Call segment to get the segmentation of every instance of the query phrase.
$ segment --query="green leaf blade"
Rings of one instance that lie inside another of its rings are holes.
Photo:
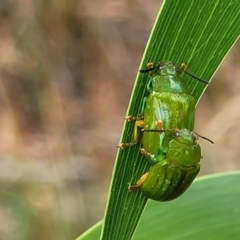
[[[203,79],[210,80],[225,56],[231,47],[238,38],[240,33],[240,21],[239,0],[220,0],[216,1],[202,0],[166,0],[163,5],[156,20],[141,62],[140,69],[145,68],[146,64],[149,60],[156,62],[169,60],[177,64],[187,63],[188,67],[187,71]],[[139,192],[127,193],[128,184],[136,182],[139,177],[147,171],[150,167],[146,160],[139,152],[141,141],[136,146],[123,150],[119,150],[117,156],[113,174],[107,207],[105,215],[101,237],[104,240],[126,240],[131,239],[148,199]],[[137,74],[135,85],[133,90],[127,115],[137,116],[140,112],[143,98],[147,95],[146,88],[147,74]],[[198,101],[205,89],[206,85],[193,80],[184,74],[184,78],[188,83],[193,97]],[[128,142],[132,140],[133,127],[133,123],[124,123],[122,136],[120,142]],[[161,219],[165,209],[168,211],[164,214],[169,214],[168,206],[186,197],[184,195],[171,203],[154,203],[162,209],[158,216],[161,220],[159,224],[164,223],[164,218]],[[160,232],[157,239],[161,236],[164,239],[178,239],[176,238],[164,238]],[[135,238],[138,239],[146,239],[147,235],[145,238]]]
[[[202,240],[210,240],[214,239],[223,240],[227,239],[238,240],[240,235],[240,184],[240,172],[232,172],[234,173],[221,174],[217,174],[205,177],[198,178],[193,184],[191,188],[180,198],[176,200],[162,204],[154,201],[149,201],[147,205],[136,232],[132,240],[147,240],[145,239],[157,240],[161,239],[168,240],[183,240],[187,239]],[[78,240],[92,240],[99,239],[101,228],[101,223],[98,223],[87,233],[77,239]]]
[[[239,227],[240,223],[240,185],[238,184],[240,180],[240,173],[216,175],[199,178],[187,192],[180,198],[175,201],[170,202],[163,205],[159,205],[153,201],[149,201],[145,212],[134,236],[133,240],[144,240],[148,238],[155,240],[162,239],[166,240],[201,239],[211,240],[214,239],[222,240],[229,239],[234,240],[239,238],[240,231]],[[155,218],[155,222],[151,220]]]
[[[207,80],[210,80],[222,60],[239,36],[240,32],[240,20],[239,0],[226,1],[192,0],[179,1],[173,0],[166,0],[157,18],[144,54],[141,65],[141,69],[145,68],[146,64],[149,60],[156,62],[167,60],[171,61],[177,64],[188,63],[188,71],[195,75]],[[139,177],[145,173],[150,167],[145,158],[139,152],[141,141],[136,146],[123,150],[118,151],[110,192],[101,239],[106,240],[112,240],[131,239],[147,200],[139,191],[128,193],[127,188],[129,183],[135,183]],[[146,74],[138,74],[132,95],[127,115],[137,116],[140,111],[142,101],[146,94],[146,82],[148,78]],[[184,77],[189,84],[192,96],[198,101],[207,85],[193,80],[185,74]],[[127,142],[131,141],[133,130],[133,123],[125,123],[121,142]]]

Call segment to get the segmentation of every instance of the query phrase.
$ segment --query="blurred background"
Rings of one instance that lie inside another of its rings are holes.
[[[0,239],[40,240],[73,239],[103,217],[110,179],[123,122],[138,67],[153,23],[161,4],[160,0],[146,1],[77,0],[73,1],[61,0],[14,0],[0,0],[0,7],[0,191]],[[213,145],[201,140],[203,155],[201,175],[236,170],[240,168],[239,158],[240,154],[239,140],[240,132],[240,94],[240,42],[238,41],[225,59],[198,105],[195,131],[212,139],[216,143]]]

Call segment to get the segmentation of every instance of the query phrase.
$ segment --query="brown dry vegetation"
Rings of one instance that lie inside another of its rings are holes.
[[[0,179],[1,183],[0,208],[0,233],[0,239],[22,239],[35,240],[72,239],[103,217],[109,183],[123,121],[137,70],[152,25],[160,5],[159,1],[154,1],[150,4],[146,1],[88,1],[44,0],[39,1],[27,0],[0,0],[0,114]],[[225,59],[197,108],[196,131],[216,141],[214,146],[201,140],[203,151],[201,175],[239,169],[240,165],[239,156],[240,87],[240,46],[239,41]]]

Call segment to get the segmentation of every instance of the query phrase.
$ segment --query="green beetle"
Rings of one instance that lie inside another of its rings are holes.
[[[161,201],[167,201],[172,200],[178,197],[187,190],[199,172],[200,168],[199,164],[201,157],[201,149],[199,145],[196,141],[197,135],[190,131],[185,129],[171,131],[174,135],[173,139],[169,143],[168,150],[166,154],[166,158],[153,165],[149,172],[145,173],[137,182],[136,185],[129,186],[129,191],[135,190],[139,188],[146,196],[154,200]],[[142,151],[146,151],[143,148]]]
[[[122,143],[118,146],[122,149],[128,146],[134,146],[138,141],[138,128],[153,129],[172,129],[176,128],[181,129],[185,128],[191,131],[194,129],[195,109],[195,99],[192,97],[184,79],[179,76],[184,71],[187,65],[183,64],[180,67],[175,65],[170,62],[162,62],[153,67],[153,63],[148,63],[148,69],[139,71],[144,72],[150,72],[150,77],[146,87],[150,93],[148,97],[144,101],[142,105],[142,111],[139,115],[143,117],[135,117],[129,116],[124,119],[130,121],[135,120],[134,133],[133,140],[129,143]],[[173,133],[170,131],[160,134],[157,132],[144,132],[143,137],[143,148],[152,154],[150,161],[157,162],[165,158],[169,142],[173,137]],[[205,83],[206,84],[208,82],[195,77],[196,79]]]
[[[135,120],[133,139],[130,143],[122,143],[118,146],[122,149],[135,145],[138,141],[138,128],[144,129],[141,153],[145,155],[153,166],[149,172],[145,174],[138,180],[136,185],[129,186],[128,190],[132,191],[139,188],[148,197],[160,201],[164,201],[171,200],[181,195],[191,184],[199,172],[200,168],[199,162],[201,158],[201,152],[200,147],[196,142],[196,135],[192,132],[194,128],[195,108],[195,100],[190,94],[188,87],[180,75],[185,69],[187,65],[183,64],[179,67],[169,62],[162,62],[153,67],[153,63],[148,63],[148,69],[139,71],[151,73],[147,84],[147,88],[150,94],[144,101],[142,105],[142,111],[139,117],[128,116],[125,119],[129,121]],[[187,74],[206,84],[207,82],[188,73]],[[182,129],[178,131],[168,129]]]

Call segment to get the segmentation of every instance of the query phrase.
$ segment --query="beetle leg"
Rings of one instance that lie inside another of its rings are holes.
[[[141,148],[140,150],[141,154],[142,154],[148,158],[149,163],[153,165],[160,161],[161,161],[166,158],[166,154],[161,154],[155,155],[150,153],[145,150],[146,149]]]
[[[140,149],[141,154],[142,154],[146,157],[147,157],[150,164],[156,164],[154,163],[158,162],[158,160],[155,155],[148,152],[143,148]]]
[[[123,149],[126,147],[130,147],[134,145],[138,142],[138,128],[143,128],[144,126],[144,120],[136,120],[135,123],[133,136],[133,140],[129,143],[120,143],[122,144],[118,145],[118,148]]]
[[[140,115],[136,117],[130,115],[123,118],[128,121],[128,122],[141,120],[144,118]]]
[[[138,189],[143,183],[146,179],[149,173],[148,171],[147,173],[146,173],[141,177],[140,178],[137,182],[136,185],[131,185],[128,187],[128,191],[130,192]]]
[[[154,158],[154,155],[148,152],[145,152],[147,151],[143,148],[140,149],[141,154],[142,154],[147,157],[150,158]]]

